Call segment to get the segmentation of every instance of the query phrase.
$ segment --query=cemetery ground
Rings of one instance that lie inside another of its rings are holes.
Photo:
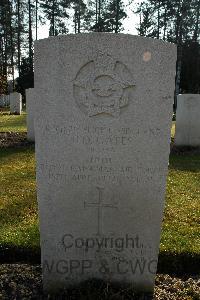
[[[43,295],[42,288],[40,261],[39,234],[36,195],[35,172],[34,145],[26,141],[26,133],[25,112],[20,116],[10,116],[7,111],[0,112],[0,255],[1,264],[0,271],[0,299],[49,299],[47,295]],[[200,281],[199,277],[200,261],[200,161],[200,152],[192,149],[171,150],[167,188],[166,201],[160,248],[158,271],[154,296],[155,299],[166,299],[195,300],[200,299]],[[92,281],[67,291],[63,299],[134,299],[132,290],[123,290],[107,284]],[[173,123],[172,132],[172,141],[174,135],[175,123]]]
[[[0,123],[0,132],[26,132],[26,113],[23,111],[21,115],[10,115],[8,110],[6,109],[2,109],[1,107],[0,112],[0,118],[1,116]]]

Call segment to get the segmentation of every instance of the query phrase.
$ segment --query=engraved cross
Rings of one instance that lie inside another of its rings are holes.
[[[97,208],[97,213],[98,211],[97,218],[98,222],[97,227],[97,235],[99,235],[99,236],[103,234],[102,232],[103,224],[103,209],[106,208],[118,208],[118,206],[111,204],[107,204],[103,203],[103,192],[104,188],[100,187],[96,187],[98,191],[98,202],[94,203],[88,203],[84,201],[84,207],[92,207]]]

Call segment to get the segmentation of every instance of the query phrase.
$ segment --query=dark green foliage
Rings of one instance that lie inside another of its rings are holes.
[[[0,74],[0,94],[6,94],[7,88],[7,79],[6,75]]]
[[[135,12],[140,15],[140,24],[138,28],[138,33],[141,35],[165,40],[169,42],[177,43],[177,61],[176,84],[175,95],[179,94],[180,92],[189,93],[199,93],[200,89],[200,53],[199,49],[200,29],[200,1],[198,0],[153,0],[148,0],[141,3]]]
[[[86,19],[87,19],[89,15],[89,19],[90,23],[89,28],[91,31],[106,32],[120,32],[122,29],[122,20],[126,18],[126,14],[124,9],[124,5],[122,1],[120,0],[102,0],[100,1],[90,1],[89,3],[89,7]]]
[[[32,88],[34,87],[34,76],[32,63],[30,66],[30,63],[29,58],[24,58],[22,59],[21,68],[20,77],[17,78],[16,83],[16,90],[22,94],[24,97],[25,95],[25,89]]]
[[[49,36],[54,36],[59,34],[63,34],[67,33],[67,29],[64,20],[69,17],[67,12],[66,11],[67,8],[69,8],[69,2],[64,0],[41,0],[40,2],[40,6],[44,14],[46,19],[50,21]]]
[[[200,93],[200,47],[199,43],[193,41],[189,41],[184,44],[183,49],[182,70],[181,75],[181,79],[180,88],[182,93]]]

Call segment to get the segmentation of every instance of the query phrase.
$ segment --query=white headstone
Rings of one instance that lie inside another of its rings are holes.
[[[4,100],[3,96],[5,95],[0,95],[0,107],[4,107],[4,101],[3,98]]]
[[[10,113],[13,114],[21,114],[22,110],[22,97],[20,93],[15,92],[10,94]]]
[[[10,104],[10,94],[6,95],[5,103],[7,104],[4,104],[8,107]]]
[[[2,94],[1,96],[0,94],[0,107],[8,107],[10,103],[10,100],[9,95]]]
[[[34,88],[31,88],[26,90],[26,104],[27,122],[27,139],[30,141],[35,141],[34,126],[34,115],[35,97],[35,92]]]
[[[38,41],[35,45],[35,87],[38,92],[35,121],[38,194],[44,288],[49,291],[55,291],[91,278],[95,278],[132,286],[138,291],[151,292],[153,288],[158,256],[161,226],[164,204],[166,179],[167,175],[173,100],[176,53],[175,45],[152,39],[120,34],[96,33],[61,36]]]
[[[200,146],[200,94],[180,94],[182,95],[178,95],[177,102],[176,123],[175,140],[175,144],[178,146]]]

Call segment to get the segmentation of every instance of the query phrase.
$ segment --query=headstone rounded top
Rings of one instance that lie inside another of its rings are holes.
[[[147,41],[150,43],[155,44],[166,45],[172,45],[170,46],[175,47],[177,46],[173,43],[168,42],[158,39],[156,39],[148,37],[141,36],[129,34],[120,33],[100,32],[91,32],[89,33],[67,34],[55,36],[50,36],[46,38],[38,40],[35,41],[36,45],[37,43],[48,42],[52,42],[64,40],[69,39],[67,40],[78,39],[94,39],[96,38],[98,40],[102,38],[107,38],[109,42],[109,40],[114,38],[115,39],[123,39],[141,40]]]

